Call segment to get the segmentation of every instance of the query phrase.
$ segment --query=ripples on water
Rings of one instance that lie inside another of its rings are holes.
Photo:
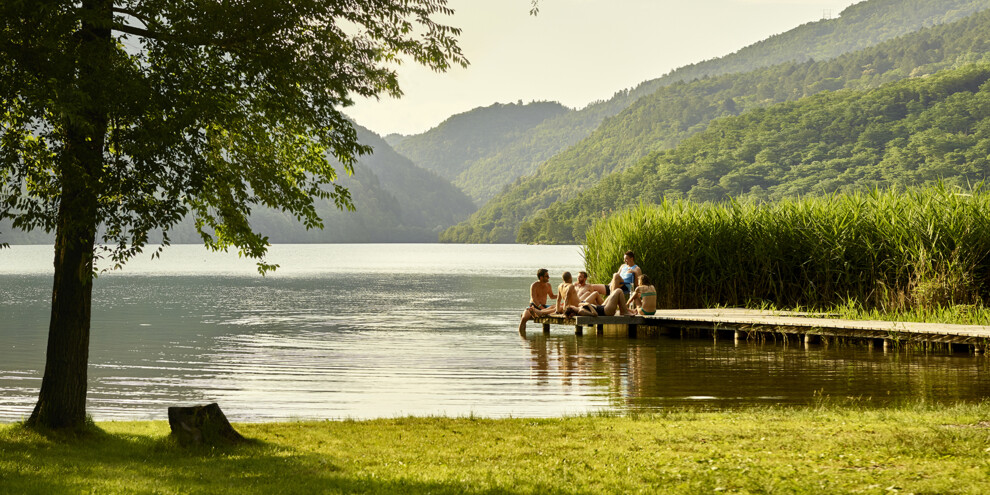
[[[199,246],[170,246],[160,262],[134,261],[124,272],[101,275],[95,285],[88,411],[97,419],[162,419],[170,405],[218,401],[233,420],[254,421],[301,418],[362,418],[412,415],[552,416],[602,410],[647,411],[670,407],[728,407],[770,403],[805,404],[819,396],[856,397],[882,402],[905,400],[977,400],[988,392],[986,360],[965,355],[885,354],[860,348],[797,348],[778,345],[670,338],[631,340],[572,335],[564,326],[545,337],[536,326],[523,338],[515,330],[535,269],[544,265],[556,279],[563,269],[580,270],[580,249],[573,246],[308,245],[273,247],[270,261],[282,264],[277,274],[261,278],[250,261],[209,253]],[[44,363],[51,278],[50,248],[17,246],[0,254],[0,422],[26,418],[36,398]]]

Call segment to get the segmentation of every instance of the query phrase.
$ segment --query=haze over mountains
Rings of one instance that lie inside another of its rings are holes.
[[[359,138],[375,152],[358,160],[354,175],[340,180],[350,190],[357,211],[341,212],[331,203],[317,205],[326,229],[312,232],[278,211],[260,209],[252,215],[253,225],[273,242],[437,242],[580,242],[592,221],[615,209],[672,196],[718,201],[737,195],[771,200],[786,194],[816,194],[854,187],[894,185],[931,180],[931,169],[941,178],[979,179],[986,166],[975,159],[982,147],[982,114],[948,104],[955,98],[976,103],[982,90],[974,87],[919,103],[898,80],[936,76],[945,70],[982,71],[976,64],[990,59],[990,0],[870,0],[848,7],[837,18],[808,23],[716,59],[691,64],[575,111],[554,102],[498,103],[453,116],[427,132],[411,136],[391,135],[383,138],[359,126]],[[830,141],[815,141],[790,112],[819,110],[828,118],[870,119],[877,106],[862,105],[871,98],[888,98],[907,109],[896,119],[860,126]],[[0,223],[0,243],[51,242],[47,233],[23,233]],[[914,167],[928,172],[893,176],[867,172],[896,159],[902,171]],[[189,221],[170,234],[173,242],[200,242]],[[918,123],[935,118],[959,120],[959,125]],[[918,143],[931,142],[951,151],[933,153]],[[739,151],[741,145],[760,148],[753,153]],[[939,133],[963,136],[953,141]],[[953,117],[952,110],[971,112]]]

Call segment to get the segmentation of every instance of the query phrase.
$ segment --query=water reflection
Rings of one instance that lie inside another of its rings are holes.
[[[774,404],[807,404],[824,397],[884,404],[921,400],[946,402],[983,400],[990,391],[987,359],[967,354],[925,353],[918,351],[904,351],[887,354],[860,346],[787,346],[779,343],[749,341],[733,342],[663,336],[655,339],[617,339],[591,335],[574,337],[532,335],[524,339],[531,353],[531,367],[534,378],[546,382],[557,376],[564,386],[581,387],[591,384],[605,391],[613,408],[629,411],[644,411],[683,406],[721,408]]]

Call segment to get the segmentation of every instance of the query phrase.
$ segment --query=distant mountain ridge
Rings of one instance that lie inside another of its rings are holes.
[[[349,190],[356,210],[352,212],[340,211],[332,202],[320,200],[316,202],[317,211],[324,222],[324,230],[307,230],[295,219],[281,211],[258,207],[250,217],[253,229],[266,235],[272,243],[351,243],[374,242],[436,242],[438,234],[445,228],[465,218],[476,209],[473,202],[463,192],[435,173],[418,167],[408,159],[395,152],[383,139],[364,127],[355,124],[359,142],[372,147],[374,153],[357,158],[353,176],[346,176],[342,164],[335,164],[340,177],[338,182]],[[9,223],[0,225],[0,243],[22,244],[51,243],[54,236],[43,232],[23,232],[11,229]],[[191,221],[187,218],[168,233],[173,243],[198,243],[202,242]]]
[[[421,167],[433,171],[452,182],[481,204],[495,193],[484,182],[484,178],[461,179],[462,174],[469,169],[480,159],[495,154],[507,144],[522,138],[535,126],[548,119],[573,111],[557,102],[533,102],[525,105],[520,102],[505,104],[497,103],[487,107],[481,107],[451,116],[436,127],[424,133],[411,136],[390,135],[388,139],[395,143],[395,149]]]
[[[853,66],[860,59],[846,58],[847,63],[815,62],[791,62],[743,73],[734,73],[666,84],[603,122],[591,135],[541,165],[536,175],[517,179],[466,221],[447,230],[440,238],[445,242],[526,242],[534,239],[519,235],[520,225],[554,203],[573,197],[611,173],[624,169],[655,150],[670,148],[686,137],[705,129],[709,121],[720,116],[735,115],[747,109],[798,98],[815,92],[859,84],[869,86],[913,75],[911,71],[928,64],[949,65],[974,52],[982,53],[983,39],[970,39],[953,45],[951,54],[940,53],[937,46],[927,47],[923,38],[913,40],[916,53],[900,53],[893,62],[883,53],[870,52],[869,67]],[[783,41],[807,32],[821,33],[820,25],[842,21],[849,13],[849,22],[859,26],[872,25],[879,19],[896,19],[901,8],[914,9],[908,24],[890,26],[879,34],[860,35],[859,40],[873,40],[885,33],[901,32],[921,24],[934,24],[935,20],[954,19],[965,13],[990,8],[990,0],[968,1],[921,2],[917,0],[869,0],[835,20],[807,24],[775,38]],[[848,38],[861,30],[846,27],[832,29],[822,36],[845,31],[843,46],[855,46]],[[748,48],[723,58],[730,61],[748,52]],[[967,29],[971,27],[965,18],[952,24]],[[899,49],[894,40],[884,45],[895,52]],[[751,49],[779,46],[775,44],[755,44]],[[573,120],[583,110],[560,117]],[[799,60],[800,49],[791,53]],[[684,72],[674,71],[668,78]]]

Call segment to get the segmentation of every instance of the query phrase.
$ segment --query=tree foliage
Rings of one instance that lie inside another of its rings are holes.
[[[167,230],[186,214],[195,215],[202,238],[213,248],[236,246],[255,258],[264,255],[266,238],[250,229],[249,214],[255,204],[286,210],[310,228],[321,225],[311,198],[329,199],[345,209],[352,204],[348,191],[331,183],[338,178],[331,156],[350,170],[353,156],[369,150],[357,142],[355,132],[340,111],[355,96],[401,95],[391,61],[403,55],[440,71],[465,60],[453,40],[458,31],[431,19],[452,12],[440,1],[391,2],[306,0],[295,2],[188,2],[153,0],[121,2],[87,1],[80,4],[53,1],[5,2],[0,8],[3,36],[0,48],[0,96],[3,146],[0,150],[0,216],[11,218],[16,228],[54,230],[67,168],[75,166],[74,133],[84,142],[105,135],[92,151],[101,166],[81,172],[82,187],[96,199],[95,219],[105,227],[103,241],[117,246],[112,256],[120,262],[141,248],[152,230]]]
[[[0,214],[18,229],[55,231],[55,271],[46,366],[39,399],[28,424],[52,428],[79,428],[85,424],[86,381],[96,237],[110,246],[110,266],[118,266],[146,246],[151,231],[162,231],[166,245],[168,231],[188,214],[205,244],[217,250],[234,246],[250,257],[263,258],[269,241],[249,224],[252,209],[261,206],[288,212],[308,228],[322,226],[313,199],[329,200],[342,209],[353,207],[349,192],[338,183],[331,156],[350,170],[355,156],[367,151],[340,110],[356,96],[401,95],[393,65],[404,56],[439,71],[466,62],[454,38],[459,31],[433,19],[452,13],[443,0],[316,0],[274,1],[84,0],[80,2],[12,0],[0,3]],[[275,268],[261,259],[259,270]]]

